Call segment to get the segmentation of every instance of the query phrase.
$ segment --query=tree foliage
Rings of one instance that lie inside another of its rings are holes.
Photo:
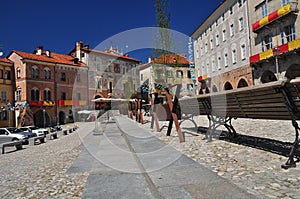
[[[155,39],[156,45],[154,51],[155,57],[157,57],[165,53],[168,53],[172,51],[172,41],[170,33],[170,23],[171,15],[169,9],[169,4],[170,6],[169,0],[156,0],[156,5],[155,3],[156,11],[156,22],[158,29],[158,31]]]

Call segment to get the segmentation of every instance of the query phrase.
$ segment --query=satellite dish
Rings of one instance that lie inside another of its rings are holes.
[[[0,57],[3,56],[3,52],[1,50],[0,53]]]

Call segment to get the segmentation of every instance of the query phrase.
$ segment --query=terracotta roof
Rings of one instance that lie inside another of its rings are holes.
[[[92,49],[82,48],[81,49],[81,50],[89,52],[93,52],[102,54],[115,57],[118,58],[119,58],[132,61],[139,63],[141,62],[141,61],[134,58],[133,58],[126,56],[118,55],[114,54],[101,51]]]
[[[0,62],[11,63],[11,64],[14,63],[5,57],[4,58],[0,58]]]
[[[31,53],[23,52],[15,50],[11,51],[14,52],[25,59],[28,59],[33,60],[46,62],[63,64],[75,66],[86,66],[86,65],[80,62],[76,63],[73,61],[75,60],[72,56],[64,54],[60,54],[52,52],[50,52],[50,57],[49,57],[45,54],[39,55]]]
[[[189,60],[183,56],[178,54],[164,54],[156,58],[151,62],[154,63],[163,64],[176,65],[189,65]]]

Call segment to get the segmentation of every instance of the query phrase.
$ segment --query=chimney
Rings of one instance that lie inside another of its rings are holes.
[[[87,44],[85,44],[84,47],[85,49],[89,49],[89,45]]]
[[[43,46],[38,46],[36,49],[36,54],[38,55],[42,55],[43,51]]]
[[[47,57],[51,57],[51,52],[48,50],[47,49],[45,53]]]
[[[148,58],[148,63],[152,63],[150,62],[152,61],[150,55]]]
[[[81,62],[81,50],[83,46],[83,42],[81,40],[80,42],[76,42],[76,58],[78,58]]]
[[[79,59],[77,58],[75,58],[74,61],[75,64],[78,64],[79,63]]]

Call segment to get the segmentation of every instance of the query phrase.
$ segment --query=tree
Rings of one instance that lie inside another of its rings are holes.
[[[154,50],[155,57],[157,57],[165,53],[168,53],[172,51],[172,41],[170,33],[170,22],[171,16],[168,8],[170,4],[168,0],[156,0],[156,5],[155,3],[156,11],[156,21],[158,29],[157,36],[155,39],[156,44],[156,48]]]
[[[164,55],[169,54],[172,50],[172,45],[170,33],[170,19],[169,4],[170,6],[169,0],[156,0],[155,6],[156,10],[156,15],[157,31],[155,34],[155,48],[153,49],[154,53],[154,57],[157,58],[160,56]],[[167,88],[167,83],[166,68],[165,64],[159,64],[153,63],[152,67],[153,67],[155,83],[156,83],[160,84]],[[162,62],[165,63],[167,62]]]

